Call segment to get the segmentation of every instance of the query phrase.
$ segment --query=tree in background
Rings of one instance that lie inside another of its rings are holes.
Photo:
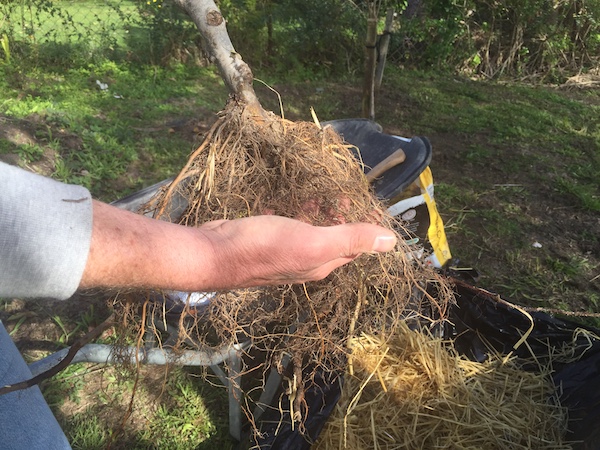
[[[597,65],[600,46],[600,0],[411,0],[401,20],[392,45],[391,58],[398,63],[420,68],[433,68],[482,74],[488,77],[511,76],[523,76],[556,77],[567,76]]]
[[[364,40],[364,20],[361,9],[347,0],[308,0],[300,2],[289,0],[224,0],[220,5],[224,15],[228,20],[229,33],[246,60],[254,67],[263,67],[296,78],[310,78],[316,75],[337,75],[354,72],[361,64],[363,55],[361,45]]]
[[[376,0],[381,13],[377,13],[377,33],[381,35],[387,8],[394,8],[397,14],[389,45],[388,64],[425,70],[432,69],[496,77],[534,77],[557,81],[597,66],[600,53],[600,0]],[[131,3],[118,0],[110,0],[111,20],[101,27],[103,17],[84,18],[72,15],[73,3],[45,0],[0,1],[0,55],[6,60],[7,48],[13,57],[21,54],[40,57],[40,48],[60,47],[61,55],[68,51],[72,62],[77,51],[85,53],[79,60],[88,61],[92,51],[108,58],[124,57],[134,59],[142,63],[165,64],[174,59],[181,61],[197,61],[198,34],[195,27],[172,0],[137,0],[138,14],[130,14]],[[230,36],[251,66],[292,80],[363,75],[369,0],[222,0],[219,5],[227,19]],[[128,46],[122,53],[114,51],[120,45]],[[91,13],[82,6],[82,13]]]

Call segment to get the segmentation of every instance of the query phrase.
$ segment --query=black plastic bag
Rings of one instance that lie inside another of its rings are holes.
[[[540,363],[544,364],[549,358],[549,348],[559,348],[564,345],[571,345],[574,351],[573,356],[574,362],[564,363],[552,361],[554,372],[552,376],[561,404],[569,409],[569,419],[567,441],[573,443],[573,449],[600,449],[600,340],[589,336],[600,336],[600,330],[574,321],[563,319],[541,312],[530,312],[534,322],[534,327],[527,340],[527,346],[523,345],[514,350],[513,347],[528,329],[531,323],[524,314],[509,303],[501,300],[497,295],[455,279],[453,279],[457,296],[457,304],[451,309],[450,318],[451,325],[446,327],[446,337],[454,339],[454,346],[461,353],[474,360],[484,359],[490,345],[502,354],[512,353],[526,360],[533,353]],[[524,365],[525,369],[536,370],[535,366]],[[583,330],[588,333],[576,333],[577,330]]]
[[[527,340],[527,346],[521,345],[515,351],[513,347],[530,328],[531,322],[518,308],[494,294],[455,278],[451,278],[457,297],[457,303],[451,307],[449,318],[438,330],[445,338],[452,339],[456,350],[471,359],[481,361],[487,357],[490,346],[502,354],[512,353],[526,361],[534,354],[541,364],[549,358],[549,347],[560,347],[565,344],[574,346],[575,363],[553,363],[554,368],[553,379],[562,404],[569,409],[569,433],[565,439],[573,444],[573,448],[580,450],[600,449],[600,340],[588,337],[593,335],[600,336],[600,330],[572,321],[558,318],[542,312],[530,312],[535,325]],[[306,394],[309,414],[303,431],[291,429],[289,417],[269,417],[267,427],[263,422],[262,433],[258,448],[262,450],[309,450],[321,431],[340,396],[342,377],[326,376],[321,375],[316,385]],[[535,370],[537,366],[525,364],[524,369]],[[579,329],[589,333],[574,333]]]

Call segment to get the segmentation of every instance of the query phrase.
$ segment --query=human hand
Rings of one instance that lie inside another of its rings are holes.
[[[391,251],[398,240],[393,232],[377,225],[362,223],[343,224],[324,227],[317,227],[297,220],[276,216],[265,215],[233,220],[223,220],[206,223],[198,229],[211,242],[212,252],[210,265],[218,271],[220,277],[213,289],[225,288],[297,283],[322,279],[335,269],[353,260],[362,253]]]

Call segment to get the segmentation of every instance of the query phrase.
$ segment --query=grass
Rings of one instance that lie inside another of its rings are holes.
[[[108,39],[118,45],[124,43],[127,33],[123,28],[123,17],[128,16],[130,21],[138,18],[139,14],[135,2],[126,0],[115,1],[95,1],[61,1],[58,5],[51,2],[40,1],[27,3],[23,2],[7,3],[0,12],[5,14],[6,23],[12,23],[13,38],[18,41],[25,40],[37,43],[50,42],[54,44],[68,44],[79,41],[84,41],[96,46],[105,45],[101,42]]]
[[[81,184],[91,189],[97,197],[108,200],[140,187],[149,181],[158,181],[172,175],[182,164],[192,147],[189,139],[171,130],[170,122],[194,120],[199,109],[217,112],[224,104],[226,95],[213,71],[189,67],[178,67],[167,70],[154,67],[139,68],[107,62],[102,64],[72,69],[65,72],[51,69],[29,68],[25,71],[2,67],[10,81],[0,102],[0,114],[6,116],[8,121],[19,121],[20,126],[35,139],[36,144],[7,139],[0,141],[0,153],[17,153],[25,163],[36,163],[47,151],[52,150],[53,176],[61,181]],[[108,89],[100,90],[95,80],[108,84]]]
[[[598,219],[600,192],[596,177],[600,170],[600,93],[592,90],[566,90],[553,86],[497,83],[441,74],[405,71],[389,66],[377,104],[377,118],[387,132],[407,136],[428,135],[434,147],[433,166],[438,207],[444,219],[450,245],[459,266],[475,267],[481,274],[478,284],[516,303],[581,312],[600,313],[600,226]],[[96,197],[109,201],[175,174],[183,165],[197,135],[208,127],[227,98],[215,69],[182,64],[165,67],[137,65],[109,60],[40,65],[13,57],[12,64],[0,64],[0,156],[65,182],[84,184]],[[163,369],[144,368],[138,390],[135,414],[113,448],[224,448],[229,447],[225,393],[202,382],[195,371],[176,369],[166,378]],[[105,448],[120,426],[133,386],[132,376],[118,368],[74,365],[44,385],[44,392],[76,449]],[[5,300],[0,313],[17,343],[39,330],[56,350],[104,319],[105,309],[83,302],[51,312],[34,303],[19,308],[14,300]],[[289,83],[256,73],[281,93],[287,118],[310,120],[309,106],[314,106],[321,120],[360,116],[360,80]],[[256,85],[265,107],[279,112],[278,99],[269,89]],[[109,86],[100,90],[96,80]]]
[[[481,283],[519,302],[582,311],[596,311],[598,286],[594,279],[599,270],[597,233],[600,229],[596,220],[600,191],[595,175],[600,167],[600,131],[597,119],[600,115],[600,98],[596,90],[564,90],[556,87],[493,83],[432,74],[393,73],[387,95],[393,95],[394,108],[381,111],[380,122],[393,127],[395,122],[399,133],[429,135],[434,145],[433,170],[438,184],[436,192],[441,211],[448,224],[449,243],[463,264],[476,266],[482,273]],[[532,247],[535,242],[543,243],[541,248]]]
[[[132,373],[116,367],[90,369],[90,365],[76,364],[68,368],[43,387],[44,395],[59,418],[74,449],[105,449],[110,443],[111,448],[139,450],[154,448],[159,449],[226,448],[230,445],[227,433],[226,413],[218,418],[214,416],[215,412],[223,413],[219,404],[227,404],[224,390],[216,390],[206,385],[195,373],[181,369],[173,369],[167,376],[163,369],[143,368],[141,375],[144,381],[135,385]],[[129,419],[129,426],[123,429],[122,424],[134,387],[136,407]],[[91,383],[95,390],[93,401],[84,383]]]

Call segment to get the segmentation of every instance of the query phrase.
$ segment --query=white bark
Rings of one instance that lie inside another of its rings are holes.
[[[226,28],[226,22],[220,11],[213,0],[173,0],[175,4],[182,8],[190,17],[201,33],[209,59],[217,65],[223,79],[231,94],[248,104],[260,105],[252,86],[253,80],[253,75],[250,68],[236,51],[231,41]]]

